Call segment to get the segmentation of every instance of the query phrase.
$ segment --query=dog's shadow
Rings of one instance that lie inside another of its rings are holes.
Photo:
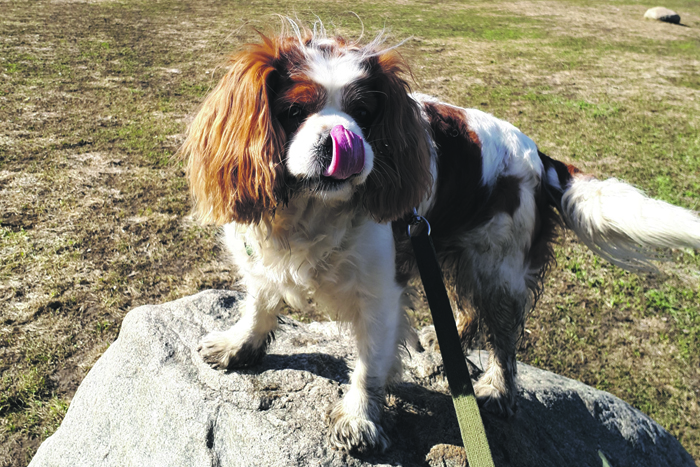
[[[287,370],[306,371],[323,378],[335,381],[341,384],[348,384],[350,380],[350,374],[351,370],[345,359],[328,354],[311,352],[312,353],[281,354],[267,353],[257,366],[247,369],[253,374],[258,374],[272,370]]]
[[[598,465],[597,450],[590,451],[589,446],[597,446],[614,458],[620,446],[625,445],[626,441],[621,433],[610,429],[593,415],[578,394],[568,393],[553,402],[544,402],[535,397],[523,397],[522,389],[518,399],[519,408],[515,416],[509,419],[482,410],[483,421],[497,465]],[[438,453],[450,453],[458,458],[442,459],[448,465],[460,465],[464,459],[463,444],[451,397],[444,393],[429,389],[416,383],[404,382],[389,387],[382,423],[392,444],[387,452],[367,454],[352,453],[353,457],[372,464],[393,465],[427,465],[426,458],[434,455],[435,448],[445,444],[447,449],[438,449]],[[260,375],[271,371],[288,370],[309,372],[342,385],[348,385],[351,369],[344,358],[322,353],[309,352],[294,354],[268,354],[256,366],[234,371],[241,374]],[[567,441],[567,445],[575,445],[576,459],[572,459],[569,451],[557,449],[547,451],[551,459],[540,462],[509,459],[515,453],[532,452],[532,457],[545,446],[557,446],[563,436]],[[340,390],[337,397],[343,396]]]
[[[438,444],[462,445],[461,439],[451,397],[413,383],[400,383],[389,387],[382,423],[392,443],[389,450],[382,454],[365,454],[353,453],[352,456],[367,462],[388,465],[425,465],[425,458],[432,447]],[[309,352],[310,353],[284,354],[269,353],[255,366],[229,371],[241,374],[260,375],[270,371],[283,370],[292,370],[309,372],[342,385],[349,384],[351,369],[346,360],[329,354]]]

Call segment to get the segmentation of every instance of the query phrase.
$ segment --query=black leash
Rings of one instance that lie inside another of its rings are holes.
[[[442,272],[438,263],[434,246],[430,237],[431,229],[427,220],[417,214],[416,209],[408,223],[408,235],[411,241],[417,264],[431,312],[445,371],[456,412],[462,438],[470,467],[495,467],[492,458],[465,358],[463,353],[450,302],[443,281]]]

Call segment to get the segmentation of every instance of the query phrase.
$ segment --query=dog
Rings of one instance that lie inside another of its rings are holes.
[[[635,188],[616,179],[599,180],[540,152],[534,142],[512,125],[480,110],[460,108],[410,91],[408,67],[398,52],[380,37],[365,44],[292,25],[290,32],[262,38],[231,57],[228,70],[206,99],[191,124],[183,148],[196,214],[202,222],[223,226],[223,241],[241,274],[247,294],[239,321],[229,330],[212,332],[202,339],[198,352],[214,368],[229,369],[253,365],[264,356],[284,304],[303,310],[312,299],[338,321],[350,323],[356,337],[357,358],[348,393],[328,411],[330,446],[352,452],[383,451],[391,444],[380,423],[386,386],[401,375],[400,345],[411,333],[405,311],[405,286],[418,273],[406,233],[407,215],[415,210],[431,224],[434,246],[446,277],[464,347],[480,332],[490,352],[488,366],[474,386],[482,407],[509,416],[516,407],[516,349],[526,316],[542,290],[543,276],[553,259],[551,246],[561,221],[598,255],[627,270],[650,270],[658,248],[700,247],[700,218],[690,211],[649,198]]]

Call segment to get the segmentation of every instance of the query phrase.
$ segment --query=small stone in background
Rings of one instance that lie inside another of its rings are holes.
[[[655,8],[648,9],[644,15],[644,18],[657,20],[670,23],[676,24],[680,24],[680,17],[677,13],[672,10],[662,7],[655,7]]]

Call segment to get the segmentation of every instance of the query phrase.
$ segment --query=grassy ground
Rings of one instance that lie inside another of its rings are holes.
[[[126,311],[141,304],[164,302],[210,287],[235,288],[235,276],[226,263],[212,229],[198,227],[188,220],[189,202],[181,165],[171,159],[181,141],[189,116],[219,76],[222,56],[255,36],[251,26],[265,29],[278,23],[275,12],[312,17],[304,3],[209,1],[0,1],[0,372],[0,467],[26,465],[41,441],[57,428],[80,381],[117,334]],[[545,153],[602,177],[617,175],[658,197],[698,211],[700,203],[700,4],[691,0],[670,1],[665,5],[681,13],[684,27],[641,20],[648,5],[630,0],[425,3],[373,1],[351,6],[372,33],[386,26],[397,41],[411,36],[401,50],[413,65],[417,89],[460,105],[481,108],[514,123],[536,140]],[[547,291],[529,320],[519,359],[612,392],[653,417],[676,436],[696,460],[700,461],[700,275],[700,257],[688,251],[674,253],[675,263],[661,264],[661,275],[644,277],[626,273],[595,258],[568,235],[557,250],[557,265],[546,280]],[[361,25],[342,2],[322,2],[313,12],[343,33],[358,36]],[[423,309],[414,314],[418,324],[429,321]]]

